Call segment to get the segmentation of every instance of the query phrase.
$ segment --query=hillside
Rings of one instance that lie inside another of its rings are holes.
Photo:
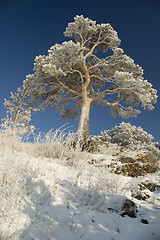
[[[21,143],[15,139],[6,137],[1,134],[0,139],[0,228],[0,239],[3,240],[62,240],[66,239],[73,240],[135,240],[160,240],[160,229],[159,225],[160,219],[160,171],[149,173],[145,173],[140,176],[134,177],[128,176],[124,174],[115,174],[115,170],[120,168],[123,163],[119,159],[132,157],[132,159],[136,157],[136,153],[120,149],[113,143],[103,151],[92,153],[73,149],[67,145],[62,144],[58,139],[46,142],[37,140],[34,144],[29,142]]]

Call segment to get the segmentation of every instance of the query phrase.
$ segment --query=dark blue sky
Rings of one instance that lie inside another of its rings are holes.
[[[91,0],[71,1],[61,0],[57,1],[51,0],[1,0],[0,5],[0,78],[1,83],[0,94],[0,119],[6,117],[6,111],[3,106],[4,98],[8,99],[10,95],[10,91],[15,92],[21,85],[26,75],[33,72],[33,68],[34,58],[38,55],[46,55],[49,48],[56,43],[61,43],[67,40],[63,34],[68,23],[73,21],[74,16],[81,14],[99,23],[110,23],[117,32],[121,42],[120,46],[124,49],[125,53],[134,59],[136,63],[143,67],[144,71],[144,78],[151,82],[158,91],[158,96],[160,91],[160,0],[101,0],[97,1]],[[156,141],[160,139],[160,99],[155,106],[155,110],[151,111],[143,110],[137,118],[124,119],[125,122],[129,122],[137,126],[142,126],[144,130],[153,135]],[[95,106],[91,109],[90,124],[90,134],[100,134],[101,130],[110,129],[124,120],[121,117],[115,118],[109,115],[109,108],[103,108],[99,106]],[[33,114],[31,123],[44,132],[52,128],[56,129],[64,124],[59,114],[52,110]],[[78,121],[67,121],[74,131],[77,129]]]

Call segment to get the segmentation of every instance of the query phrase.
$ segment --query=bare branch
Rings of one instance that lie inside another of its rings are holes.
[[[92,103],[94,101],[98,101],[104,103],[105,105],[112,106],[117,106],[119,103],[123,98],[119,99],[119,97],[115,102],[111,103],[104,99],[100,98],[95,97],[97,98],[93,99]]]
[[[94,65],[89,68],[89,70],[92,70],[94,68],[102,66],[101,65],[101,63],[98,63]]]
[[[77,72],[80,76],[82,83],[83,85],[83,77],[82,73],[78,70],[74,70],[72,71],[68,71],[65,73],[72,73],[70,74]]]
[[[85,91],[88,87],[90,82],[90,78],[89,71],[85,63],[85,61],[82,65],[86,76],[86,81],[83,85],[83,89],[84,87]]]
[[[93,52],[97,46],[101,43],[103,43],[103,41],[100,41],[101,36],[102,32],[101,30],[99,33],[98,40],[97,41],[91,49],[90,52],[87,53],[85,57],[85,60],[90,56],[94,53]]]
[[[72,109],[73,111],[72,115],[74,115],[74,114],[80,105],[81,105],[82,99],[80,99],[80,101],[78,103],[74,104],[73,105]],[[75,108],[74,107],[74,105],[76,105]]]
[[[91,49],[90,52],[88,52],[85,56],[85,60],[90,56],[94,53],[93,52],[97,46],[101,43],[99,40],[98,38],[98,40]]]
[[[82,35],[78,32],[76,32],[77,36],[78,34],[81,39],[81,45],[83,46],[84,45],[84,41]]]
[[[90,77],[91,78],[98,78],[100,80],[104,81],[106,79],[97,75],[92,74]]]
[[[82,95],[74,90],[72,90],[72,89],[68,87],[59,80],[57,78],[57,82],[66,89],[70,92],[76,95],[81,97]]]
[[[90,55],[96,59],[96,60],[102,64],[101,60],[95,55],[93,54]]]

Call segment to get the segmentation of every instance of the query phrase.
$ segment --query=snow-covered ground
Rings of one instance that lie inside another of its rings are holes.
[[[40,146],[33,151],[34,147],[32,144],[24,143],[19,145],[15,142],[8,143],[4,139],[0,143],[0,240],[6,240],[10,239],[15,240],[65,240],[136,240],[160,240],[160,189],[157,188],[154,192],[148,191],[147,193],[149,197],[145,200],[139,200],[132,197],[132,193],[137,191],[139,182],[155,181],[159,181],[160,174],[156,173],[136,178],[127,177],[109,172],[108,168],[102,167],[98,167],[92,164],[88,163],[93,158],[97,160],[102,159],[108,162],[113,161],[115,153],[110,150],[107,154],[94,154],[75,151],[71,149],[67,151],[60,144],[54,157],[41,156],[42,147]],[[128,216],[121,217],[123,203],[126,199],[130,199],[136,204],[138,212],[136,218],[132,218]],[[147,219],[147,224],[140,222]]]

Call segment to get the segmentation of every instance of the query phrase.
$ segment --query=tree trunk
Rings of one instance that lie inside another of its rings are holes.
[[[87,98],[83,101],[83,102],[81,110],[81,114],[80,118],[79,125],[77,133],[77,137],[78,143],[81,147],[84,144],[89,136],[89,119],[90,111],[91,99]]]
[[[81,110],[81,114],[78,128],[77,135],[77,142],[79,147],[83,149],[84,146],[89,136],[89,123],[90,107],[92,100],[93,99],[88,98],[87,95],[88,94],[87,89],[89,85],[90,81],[90,79],[89,70],[88,70],[86,65],[84,61],[83,66],[84,71],[86,78],[86,80],[84,84],[82,84],[82,99],[83,101]]]

